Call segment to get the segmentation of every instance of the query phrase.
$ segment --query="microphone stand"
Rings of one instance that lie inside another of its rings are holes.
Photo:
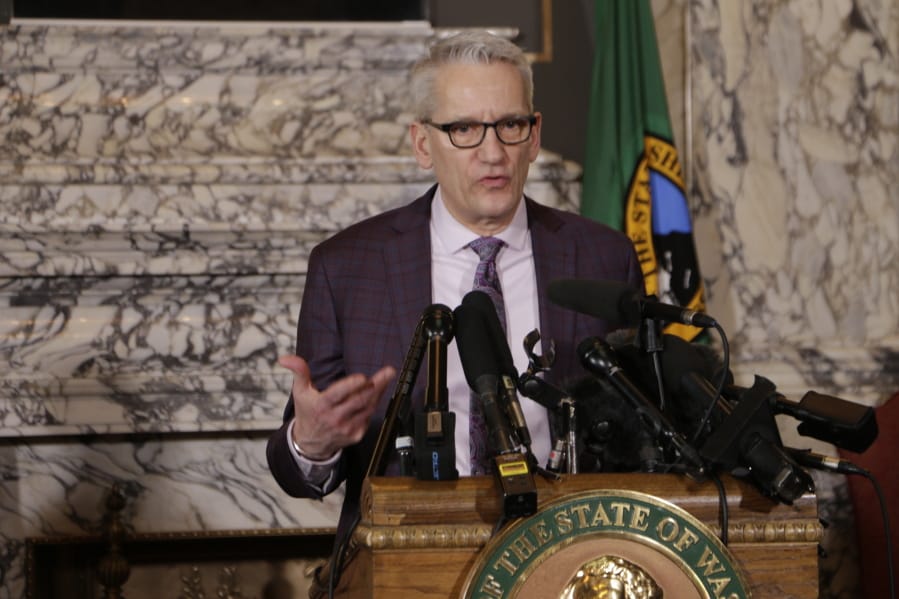
[[[537,373],[549,371],[555,359],[554,343],[550,340],[548,355],[542,356],[535,352],[534,348],[541,338],[538,330],[534,329],[524,337],[523,344],[529,363],[527,370],[520,375],[517,385],[520,393],[538,403],[548,410],[560,415],[563,420],[563,432],[556,440],[550,455],[550,462],[545,469],[536,464],[536,471],[547,478],[558,479],[557,473],[562,469],[562,461],[568,474],[576,474],[578,470],[577,456],[578,452],[577,435],[576,404],[570,396],[538,376]]]
[[[413,339],[407,352],[402,368],[398,377],[394,393],[390,399],[366,473],[366,477],[383,475],[385,471],[388,457],[387,448],[391,441],[395,440],[397,428],[408,414],[412,388],[416,380],[427,345],[423,331],[425,324],[425,319],[421,318],[413,334]]]

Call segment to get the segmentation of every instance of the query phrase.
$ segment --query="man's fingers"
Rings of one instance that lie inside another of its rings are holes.
[[[345,377],[334,382],[326,389],[322,393],[323,398],[330,404],[335,407],[347,401],[355,398],[361,393],[372,386],[371,380],[362,374],[353,374]]]
[[[396,374],[396,370],[391,366],[385,366],[373,375],[371,379],[375,387],[380,390],[383,391]],[[378,395],[380,395],[379,391]]]
[[[323,396],[329,403],[337,419],[351,419],[356,420],[360,418],[366,421],[374,411],[387,385],[395,375],[395,368],[387,366],[382,368],[370,378],[359,375],[352,375],[334,383],[324,392]]]
[[[395,369],[390,366],[384,366],[370,378],[360,374],[351,375],[332,384],[325,393],[333,397],[336,404],[348,398],[361,395],[367,398],[366,404],[380,397],[389,382],[395,375]]]
[[[338,449],[359,442],[367,430],[371,416],[377,408],[378,402],[388,384],[397,374],[393,367],[383,367],[370,377],[360,374],[354,374],[336,381],[321,392],[299,394],[298,384],[306,385],[305,389],[313,389],[309,377],[309,369],[305,361],[296,356],[285,356],[279,359],[280,365],[293,371],[295,375],[294,392],[297,419],[294,429],[295,438],[304,448],[309,447],[318,454],[332,453]]]

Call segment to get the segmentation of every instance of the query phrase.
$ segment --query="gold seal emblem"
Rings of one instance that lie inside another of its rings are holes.
[[[663,599],[663,593],[655,581],[644,569],[628,560],[615,556],[605,555],[595,559],[593,559],[582,565],[563,591],[559,599]]]

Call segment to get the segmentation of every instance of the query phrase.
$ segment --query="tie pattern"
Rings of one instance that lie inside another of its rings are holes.
[[[504,303],[499,279],[496,267],[496,258],[500,250],[506,243],[496,237],[482,237],[470,242],[469,247],[478,254],[479,260],[474,279],[473,290],[478,290],[487,294],[493,302],[502,327],[506,330],[506,323]],[[482,410],[476,394],[472,393],[470,398],[469,421],[469,431],[471,466],[471,472],[472,476],[490,473],[492,471],[487,440],[488,436]]]

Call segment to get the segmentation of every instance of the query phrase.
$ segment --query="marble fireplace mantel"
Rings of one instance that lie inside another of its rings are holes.
[[[11,373],[0,383],[0,435],[9,436],[270,429],[278,423],[289,378],[272,367],[279,352],[290,351],[308,252],[315,243],[357,220],[411,200],[430,186],[430,174],[419,169],[406,144],[408,121],[402,91],[406,70],[435,33],[426,23],[400,25],[118,25],[22,24],[5,31],[4,63],[10,65],[3,132],[11,153],[0,164],[0,231],[0,296],[6,314],[2,348]],[[532,172],[527,191],[544,203],[571,208],[577,205],[579,168],[545,151]]]

